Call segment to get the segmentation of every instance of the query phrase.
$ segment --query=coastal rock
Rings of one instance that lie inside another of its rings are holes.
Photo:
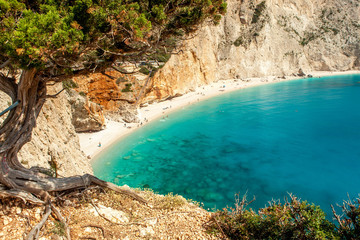
[[[122,74],[114,70],[109,69],[102,73],[95,73],[84,76],[79,76],[72,78],[78,85],[78,87],[74,89],[78,92],[87,96],[90,101],[102,106],[104,113],[108,119],[115,121],[131,123],[129,122],[138,122],[137,111],[135,105],[136,100],[141,88],[141,78]]]
[[[37,124],[32,133],[32,137],[31,141],[23,146],[18,155],[20,162],[26,167],[33,167],[35,166],[54,171],[54,166],[59,176],[70,176],[88,173],[92,173],[92,169],[89,161],[80,149],[79,139],[72,124],[71,106],[69,102],[69,95],[66,90],[53,99],[47,99],[37,119]],[[60,83],[48,88],[49,94],[54,94],[62,89],[62,84]]]
[[[302,69],[300,68],[297,75],[300,77],[302,77],[306,76],[306,75]]]
[[[123,102],[116,111],[107,111],[106,114],[106,118],[113,121],[131,123],[137,123],[139,122],[138,113],[136,106],[127,102]]]
[[[72,89],[71,91],[69,91],[70,95],[70,99],[72,118],[72,123],[74,126],[76,132],[85,132],[98,131],[104,129],[105,125],[105,118],[102,111],[101,106],[93,102],[88,101],[86,97],[82,96]]]
[[[271,1],[227,0],[228,10],[218,26],[206,24],[189,40],[183,42],[182,51],[172,56],[165,66],[158,71],[146,87],[145,96],[140,104],[168,99],[193,91],[205,84],[231,79],[247,79],[251,77],[279,76],[283,77],[298,73],[301,68],[304,74],[313,71],[338,71],[359,69],[360,65],[360,6],[356,1],[334,0],[277,0]],[[32,135],[32,141],[24,146],[19,153],[19,159],[26,167],[37,166],[49,168],[55,161],[59,174],[66,176],[88,172],[92,172],[90,164],[80,149],[75,129],[72,125],[72,120],[77,118],[72,114],[67,92],[63,92],[55,99],[48,99],[37,121],[37,126]],[[87,95],[90,103],[84,107],[89,115],[96,114],[98,120],[90,119],[78,124],[77,131],[102,129],[103,120],[97,104],[104,108],[106,116],[113,120],[128,122],[137,122],[137,110],[134,104],[137,100],[139,91],[145,84],[145,80],[122,74],[114,70],[107,70],[104,72],[75,77],[74,81],[80,86],[75,91]],[[4,109],[11,104],[10,98],[3,96],[0,109]],[[58,83],[50,92],[56,93],[63,87]]]
[[[301,68],[303,72],[320,71],[342,71],[360,68],[360,47],[360,6],[356,1],[318,0],[277,0],[271,1],[229,0],[226,14],[218,26],[209,24],[200,29],[193,38],[183,43],[182,52],[172,56],[163,68],[157,72],[148,91],[143,103],[157,101],[169,98],[178,94],[182,94],[192,91],[200,86],[221,80],[236,79],[271,76],[289,76],[294,73],[298,73]]]

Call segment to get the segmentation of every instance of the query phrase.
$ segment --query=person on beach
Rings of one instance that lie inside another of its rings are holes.
[[[101,142],[99,142],[98,147],[101,147]]]

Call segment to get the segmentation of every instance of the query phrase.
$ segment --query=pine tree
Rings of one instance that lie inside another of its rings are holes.
[[[87,186],[93,184],[104,186],[129,195],[142,202],[146,202],[134,193],[98,179],[90,175],[62,178],[50,177],[34,170],[25,168],[19,161],[17,155],[22,146],[30,140],[32,131],[36,123],[36,119],[46,99],[50,97],[46,91],[48,84],[63,81],[73,74],[101,71],[118,61],[137,61],[148,58],[156,54],[169,54],[176,46],[176,42],[186,35],[195,31],[208,18],[217,24],[220,15],[225,13],[227,4],[220,0],[142,0],[138,1],[122,0],[0,0],[0,90],[9,95],[17,106],[12,109],[0,129],[0,195],[18,197],[34,203],[46,204],[48,210],[54,209],[51,203],[52,193]]]

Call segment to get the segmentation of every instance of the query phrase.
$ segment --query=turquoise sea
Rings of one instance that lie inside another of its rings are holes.
[[[330,213],[330,204],[340,203],[349,196],[356,197],[360,191],[360,75],[341,76],[295,80],[242,89],[203,101],[171,114],[165,120],[161,119],[150,123],[119,142],[98,156],[93,163],[95,175],[105,180],[121,185],[126,184],[132,187],[150,188],[157,192],[164,194],[171,192],[204,203],[204,208],[219,209],[228,206],[233,206],[235,193],[246,194],[257,199],[249,206],[255,209],[263,207],[272,199],[283,200],[290,193],[315,204]]]

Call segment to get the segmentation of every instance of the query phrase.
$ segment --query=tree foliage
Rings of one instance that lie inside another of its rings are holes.
[[[215,23],[219,21],[219,14],[225,13],[227,4],[220,0],[142,0],[138,1],[128,0],[40,0],[36,1],[20,0],[0,0],[0,62],[10,59],[21,68],[30,68],[34,67],[44,69],[52,68],[63,69],[91,68],[100,67],[114,61],[117,57],[124,57],[129,58],[154,51],[160,48],[169,47],[168,39],[192,32],[207,18],[211,19]]]

